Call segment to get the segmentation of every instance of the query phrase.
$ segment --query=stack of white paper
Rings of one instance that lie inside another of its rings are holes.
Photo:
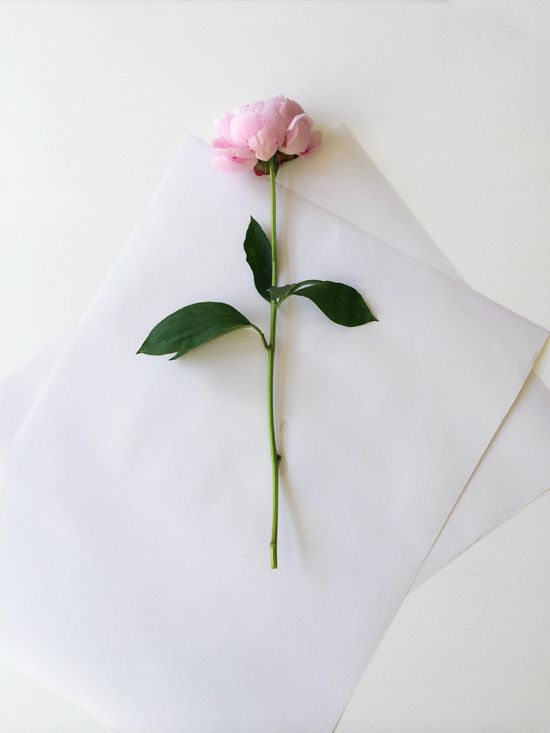
[[[228,302],[265,327],[266,305],[256,294],[240,248],[249,214],[267,223],[267,183],[251,177],[231,180],[210,170],[208,148],[190,139],[156,194],[109,278],[40,390],[43,371],[31,369],[11,380],[17,394],[2,434],[16,433],[3,461],[0,543],[0,591],[8,601],[0,610],[0,647],[3,660],[89,709],[125,733],[151,731],[321,733],[333,728],[376,646],[449,517],[433,553],[432,571],[547,487],[550,465],[537,455],[525,482],[508,481],[504,504],[494,483],[508,467],[526,465],[524,446],[513,437],[531,429],[550,432],[547,391],[532,378],[500,431],[496,433],[521,389],[546,336],[544,331],[475,293],[445,273],[449,265],[364,158],[343,154],[364,184],[359,195],[365,209],[365,192],[386,203],[371,210],[371,227],[350,198],[322,200],[331,191],[316,174],[287,166],[286,182],[343,214],[351,223],[287,191],[280,191],[280,222],[284,251],[282,280],[316,277],[350,282],[366,296],[381,323],[345,330],[323,319],[309,303],[286,303],[281,317],[278,413],[286,423],[280,439],[284,457],[279,572],[267,570],[270,502],[265,406],[265,355],[254,332],[240,331],[174,362],[133,355],[146,333],[162,316],[194,300],[218,299]],[[344,130],[334,140],[343,152],[355,146]],[[308,193],[306,180],[321,187]]]
[[[415,587],[432,575],[476,541],[550,488],[550,392],[535,372],[533,372],[473,474],[467,487],[444,527],[415,581]],[[334,131],[318,154],[309,161],[311,167],[291,166],[282,169],[281,178],[293,190],[419,260],[457,279],[463,279],[404,204],[346,126],[342,126]]]

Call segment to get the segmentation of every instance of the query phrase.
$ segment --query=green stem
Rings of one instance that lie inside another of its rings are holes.
[[[270,554],[271,568],[276,570],[277,566],[278,507],[279,479],[279,456],[277,450],[275,431],[274,410],[274,363],[276,340],[277,306],[273,299],[270,304],[270,330],[268,350],[268,419],[271,461],[272,465],[272,529],[270,547]],[[275,178],[276,174],[275,161],[272,157],[269,165],[271,196],[271,248],[272,270],[272,286],[277,286],[277,263],[276,250],[277,246],[276,235],[276,195]]]
[[[266,350],[270,349],[263,333],[258,327],[253,324],[250,324],[253,329],[258,333],[262,341],[263,345]]]

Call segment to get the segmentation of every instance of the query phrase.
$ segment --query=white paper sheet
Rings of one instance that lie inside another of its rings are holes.
[[[497,433],[436,541],[415,581],[414,587],[418,587],[459,554],[547,490],[550,485],[550,392],[533,372],[527,381],[512,410]]]
[[[7,451],[17,431],[22,424],[37,397],[55,366],[62,352],[62,345],[52,344],[49,348],[45,349],[6,377],[0,383],[0,459]]]
[[[487,451],[467,486],[468,494],[461,497],[436,542],[415,583],[415,587],[446,565],[468,547],[550,488],[550,452],[546,449],[550,441],[550,392],[537,375],[532,374]],[[461,277],[401,200],[346,126],[342,125],[325,138],[324,146],[308,162],[308,166],[287,166],[282,168],[279,176],[282,184],[315,203],[344,218],[408,254],[456,278]],[[7,447],[57,357],[61,347],[52,347],[32,360],[0,383],[0,453]]]
[[[265,405],[265,354],[254,332],[238,332],[174,362],[132,354],[154,322],[187,302],[211,298],[227,300],[265,328],[266,306],[253,289],[241,245],[249,213],[266,222],[268,203],[266,181],[228,178],[209,170],[210,151],[190,140],[162,185],[16,437],[2,467],[0,526],[0,593],[10,601],[0,607],[0,650],[3,660],[72,699],[126,733],[258,733],[325,733],[332,729],[384,631],[411,584],[441,526],[522,385],[546,336],[543,330],[298,197],[281,191],[280,214],[284,276],[291,281],[314,276],[351,282],[363,290],[381,323],[348,330],[326,321],[310,303],[288,303],[280,325],[279,414],[286,422],[281,443],[284,459],[279,572],[267,570],[270,504]]]
[[[341,125],[326,136],[320,149],[308,159],[308,168],[287,165],[282,167],[278,175],[281,184],[329,211],[347,220],[381,240],[390,244],[406,254],[452,277],[462,279],[456,270],[397,194],[355,138],[347,126]]]
[[[550,392],[537,374],[533,373],[500,428],[439,536],[415,582],[417,587],[474,543],[550,488]],[[308,169],[298,166],[282,168],[280,176],[284,185],[419,260],[461,281],[460,275],[408,209],[347,127],[342,125],[327,137],[323,146],[311,160]]]

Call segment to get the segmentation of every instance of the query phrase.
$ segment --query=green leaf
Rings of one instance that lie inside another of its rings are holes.
[[[251,216],[247,230],[244,243],[244,248],[246,255],[246,259],[252,271],[256,288],[259,294],[268,301],[270,301],[269,290],[272,283],[272,259],[271,245],[268,238],[259,223]]]
[[[177,359],[190,350],[232,331],[244,327],[251,327],[259,331],[245,316],[228,304],[216,302],[201,302],[186,306],[168,316],[159,322],[151,331],[137,353],[152,355],[174,354],[173,359]]]
[[[269,288],[269,292],[272,298],[276,300],[278,306],[286,299],[295,293],[298,289],[303,287],[306,285],[318,283],[323,281],[317,280],[309,280],[291,284],[280,286],[273,286]]]
[[[276,297],[281,298],[280,302],[290,295],[295,295],[305,297],[315,303],[318,307],[329,319],[338,324],[350,327],[358,326],[377,320],[360,293],[352,287],[341,283],[317,280],[309,280],[294,284],[271,289],[271,293]],[[280,291],[280,296],[273,291]]]
[[[300,287],[301,283],[295,284],[290,284],[282,286],[273,286],[269,288],[269,292],[272,298],[280,303],[294,293],[297,288]]]

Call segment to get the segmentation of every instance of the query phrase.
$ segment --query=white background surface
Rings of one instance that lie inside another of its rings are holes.
[[[6,373],[42,347],[71,330],[108,269],[186,131],[209,139],[211,118],[239,104],[281,92],[296,99],[325,126],[345,121],[470,285],[542,325],[550,328],[550,206],[550,5],[542,0],[455,2],[160,2],[0,2],[0,130],[1,134],[0,203],[0,373]],[[406,600],[341,722],[338,733],[456,733],[544,733],[550,729],[550,590],[548,581],[550,502],[548,494],[480,543]],[[0,675],[0,727],[8,733],[98,732],[105,729],[74,707],[3,668]],[[546,353],[538,367],[550,385],[550,359]]]

